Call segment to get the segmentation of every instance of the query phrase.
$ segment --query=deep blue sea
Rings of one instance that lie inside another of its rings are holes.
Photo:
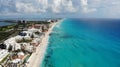
[[[64,21],[58,24],[57,24],[52,33],[50,37],[49,43],[45,57],[41,65],[41,67],[120,67],[120,20],[108,19],[65,19]]]

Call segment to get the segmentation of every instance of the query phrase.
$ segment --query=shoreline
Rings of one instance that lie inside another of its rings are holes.
[[[51,28],[49,28],[49,29],[45,34],[45,35],[42,40],[42,41],[38,47],[36,48],[36,52],[32,54],[28,60],[29,64],[28,62],[27,67],[40,67],[40,65],[42,62],[45,55],[48,44],[50,35],[49,37],[49,35],[52,31],[56,24],[57,23],[52,23]],[[57,21],[60,22],[62,21]]]

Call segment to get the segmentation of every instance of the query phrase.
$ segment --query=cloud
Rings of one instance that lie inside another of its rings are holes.
[[[0,0],[0,15],[5,14],[3,15],[9,14],[13,15],[14,14],[36,14],[40,15],[38,14],[43,14],[45,13],[47,15],[54,14],[58,15],[56,14],[62,14],[62,15],[66,14],[66,15],[70,14],[74,14],[75,16],[75,17],[79,15],[79,16],[83,15],[81,16],[89,16],[87,15],[91,16],[98,17],[98,13],[99,15],[99,17],[111,17],[109,16],[114,17],[120,17],[120,7],[119,9],[120,5],[120,0]]]
[[[38,0],[38,8],[39,8],[43,11],[41,12],[46,12],[47,8],[49,7],[48,0]]]
[[[64,0],[63,3],[63,7],[67,10],[65,11],[72,12],[76,12],[77,10],[78,9],[74,7],[72,0]]]
[[[77,8],[74,7],[72,0],[53,0],[52,9],[53,12],[57,13],[61,13],[64,12],[62,13],[67,12],[72,12],[72,13],[77,11]]]
[[[80,0],[81,2],[81,6],[88,6],[88,1],[86,0]]]
[[[62,0],[53,0],[53,4],[51,5],[52,7],[52,11],[56,13],[58,13],[62,10],[61,9]]]
[[[42,13],[46,12],[47,14],[47,12],[58,13],[62,13],[67,12],[68,13],[75,12],[78,10],[74,7],[73,2],[73,0],[50,0],[52,1],[46,0],[33,0],[35,1],[31,0],[27,1],[29,0],[13,0],[15,1],[11,0],[0,0],[0,7],[1,5],[0,9],[1,7],[0,14],[1,12],[5,12],[8,13],[6,12],[11,13]],[[6,4],[3,4],[4,3]]]
[[[39,9],[38,9],[35,7],[30,3],[17,2],[16,5],[16,9],[18,13],[26,13],[39,12],[41,10]]]
[[[90,5],[89,5],[87,0],[80,0],[81,4],[81,8],[83,13],[89,13],[97,11],[97,9],[95,8],[89,8]]]

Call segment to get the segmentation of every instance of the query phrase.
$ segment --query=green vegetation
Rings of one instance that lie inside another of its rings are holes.
[[[32,23],[43,24],[49,24],[51,22],[43,21],[27,21],[31,24]]]
[[[4,62],[7,58],[9,55],[9,54],[4,58],[3,57],[2,61],[0,61],[0,64]]]
[[[8,20],[11,23],[15,23],[15,24],[12,25],[8,25],[8,26],[2,26],[2,27],[0,27],[0,42],[1,42],[7,39],[9,36],[11,36],[11,35],[17,35],[17,33],[18,33],[23,30],[24,27],[28,27],[31,26],[32,24],[49,24],[49,22],[46,21],[27,21],[28,23],[25,24],[19,23],[17,25],[15,22],[17,22],[17,21],[10,21]],[[30,42],[29,40],[26,40],[25,42]],[[36,34],[40,34],[37,31]],[[19,40],[18,42],[20,42]],[[18,30],[18,29],[20,29]],[[24,41],[23,42],[24,42]]]
[[[32,41],[32,39],[24,39],[24,38],[21,40],[16,40],[17,43],[21,43],[25,42],[28,43]]]
[[[37,32],[34,33],[37,35],[39,35],[41,33],[37,31]]]
[[[27,61],[31,55],[27,55],[24,60],[23,63],[23,64],[27,62]]]
[[[14,24],[12,25],[4,26],[0,27],[0,41],[7,38],[8,37],[14,33],[15,33],[14,28],[15,25]]]
[[[8,37],[14,33],[14,31],[10,31],[12,32],[0,32],[0,41],[7,38]]]
[[[7,25],[9,26],[4,26],[0,27],[0,31],[2,32],[6,31],[10,29],[13,29],[15,25]]]
[[[18,31],[12,30],[14,31],[6,32],[0,32],[0,43],[1,43],[8,39],[9,38],[14,36],[18,34],[20,31]]]

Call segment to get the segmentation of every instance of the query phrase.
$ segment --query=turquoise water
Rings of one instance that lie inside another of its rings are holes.
[[[92,19],[94,20],[86,19],[66,19],[61,23],[57,24],[53,31],[49,42],[50,42],[48,47],[47,52],[43,61],[41,65],[41,67],[120,67],[120,29],[120,20],[102,20],[96,19],[98,20]]]

